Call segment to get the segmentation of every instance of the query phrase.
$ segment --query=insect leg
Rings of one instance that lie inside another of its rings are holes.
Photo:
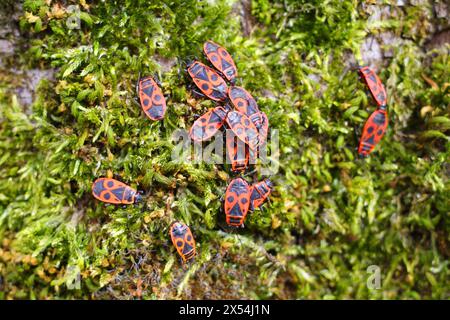
[[[354,149],[357,154],[359,154],[358,152],[361,136],[360,138],[356,132],[356,130],[354,130],[354,138],[356,141],[356,147],[355,145]]]
[[[139,84],[141,77],[141,72],[139,72],[138,79],[135,85],[135,97],[134,95],[133,100],[140,108],[141,106],[139,99]]]
[[[154,80],[161,89],[162,86],[158,73],[154,73],[152,76]]]
[[[260,210],[263,214],[267,212],[264,211],[266,211],[264,207],[263,206],[262,204],[259,208]]]
[[[242,175],[244,177],[250,176],[251,175],[256,174],[257,171],[255,167],[252,171],[249,171]],[[253,180],[254,182],[256,177],[254,175]]]
[[[137,105],[140,107],[141,107],[141,105],[137,97],[133,97],[132,101]]]
[[[139,97],[139,84],[141,77],[141,72],[139,72],[138,77],[138,79],[135,86],[136,94],[137,97]]]
[[[253,201],[250,200],[249,210],[247,211],[252,212],[255,210],[255,209],[253,205]]]
[[[195,89],[192,89],[192,91],[195,97],[196,95],[197,99],[199,97],[205,98],[207,96]]]
[[[227,228],[225,227],[218,223],[219,224],[217,224],[220,229],[224,232],[228,232],[229,231],[225,229]]]

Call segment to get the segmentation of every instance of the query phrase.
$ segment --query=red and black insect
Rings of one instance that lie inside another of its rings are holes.
[[[235,178],[237,179],[232,180],[228,186],[225,195],[224,204],[224,208],[226,219],[227,224],[231,226],[243,226],[244,222],[250,206],[250,187],[244,179],[240,178]]]
[[[364,126],[362,135],[360,141],[358,151],[359,155],[364,157],[369,155],[373,150],[383,136],[387,128],[388,120],[386,109],[384,106],[382,106],[372,113],[368,119]]]
[[[232,170],[233,172],[244,171],[247,169],[249,161],[250,153],[248,147],[249,146],[239,139],[237,137],[234,133],[230,132],[231,134],[227,133],[226,138],[226,149],[229,161],[231,164]]]
[[[99,200],[107,203],[118,204],[131,204],[136,203],[142,201],[142,197],[140,193],[135,190],[127,185],[121,182],[114,179],[108,178],[100,178],[93,182],[92,188],[92,192],[93,196]]]
[[[359,145],[358,151],[359,155],[364,157],[369,155],[372,152],[383,136],[387,128],[388,123],[387,108],[387,96],[386,91],[380,79],[372,69],[366,66],[367,67],[359,67],[358,70],[359,74],[366,84],[370,92],[378,106],[377,110],[371,114],[371,115],[365,123]]]
[[[146,116],[152,120],[160,120],[164,118],[166,110],[166,101],[159,86],[153,78],[149,76],[143,78],[139,78],[136,88],[137,94],[139,96],[140,104]]]
[[[262,127],[262,121],[259,109],[255,100],[252,95],[243,88],[235,86],[231,86],[229,89],[228,94],[230,100],[234,107],[239,111],[249,117],[252,122],[258,130]]]
[[[239,139],[248,144],[251,149],[255,151],[258,146],[259,142],[258,131],[254,125],[246,115],[240,112],[236,111],[230,111],[226,118],[226,122],[230,128]]]
[[[366,67],[359,67],[358,70],[360,75],[366,84],[373,97],[379,106],[386,106],[387,100],[387,95],[384,87],[380,79],[374,71],[370,67],[364,66]]]
[[[211,63],[229,82],[234,83],[238,75],[236,66],[231,56],[226,49],[219,45],[211,41],[204,42],[203,50],[207,58]]]
[[[190,137],[195,141],[204,141],[209,139],[217,133],[217,132],[222,126],[227,116],[229,109],[219,106],[211,109],[195,121],[193,125],[190,130]]]
[[[190,229],[186,224],[179,222],[173,222],[170,228],[170,234],[172,242],[176,249],[179,254],[185,263],[190,259],[194,258],[196,251],[194,238]]]
[[[218,101],[224,101],[227,99],[227,95],[228,87],[224,79],[215,71],[211,68],[198,61],[195,61],[189,65],[187,70],[189,75],[190,75],[196,85],[200,90],[202,94],[213,100]]]
[[[271,193],[273,188],[273,183],[268,179],[266,179],[262,181],[254,184],[250,187],[251,192],[250,199],[251,204],[250,205],[250,210],[252,211],[255,209],[259,207],[267,200]]]
[[[230,111],[230,107],[226,106],[219,106],[209,110],[209,111],[196,120],[190,130],[190,137],[195,141],[204,141],[209,139],[217,133],[217,132],[223,125],[226,122],[235,135],[244,142],[248,144],[252,150],[256,150],[258,143],[258,132],[256,128],[247,116],[237,111]]]

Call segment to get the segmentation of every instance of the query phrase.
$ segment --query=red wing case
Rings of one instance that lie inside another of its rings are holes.
[[[227,115],[227,111],[222,107],[217,107],[210,110],[195,121],[190,131],[190,137],[195,141],[204,141],[209,139],[216,134],[223,124]]]
[[[228,158],[230,162],[232,167],[232,171],[236,172],[240,171],[244,171],[247,169],[249,160],[249,153],[248,146],[234,135],[227,133],[226,140],[226,147]]]
[[[223,74],[226,79],[233,84],[237,76],[237,69],[233,60],[231,56],[226,49],[219,45],[211,41],[204,42],[203,50],[207,58],[216,69],[222,74]]]
[[[378,109],[374,111],[368,119],[364,126],[362,134],[360,141],[358,152],[361,156],[368,156],[372,152],[383,136],[387,128],[388,118],[386,110],[382,109]]]
[[[251,193],[250,200],[251,201],[250,210],[254,210],[256,208],[260,207],[266,200],[270,195],[273,188],[273,184],[272,183],[269,179],[264,180],[253,185],[252,185],[251,189]]]
[[[159,120],[163,119],[166,111],[166,101],[163,95],[161,90],[154,80],[150,77],[146,77],[139,80],[139,97],[141,106],[145,114],[152,120]]]
[[[255,100],[250,93],[241,87],[233,86],[229,88],[228,95],[234,107],[240,112],[247,115],[258,130],[262,127],[262,121],[259,109]]]
[[[92,192],[93,196],[99,200],[107,203],[118,204],[131,204],[135,202],[137,193],[134,189],[123,183],[114,179],[108,178],[99,178],[93,183],[92,188]]]
[[[191,77],[196,85],[204,95],[213,100],[218,101],[225,101],[227,98],[227,92],[228,88],[226,83],[224,79],[215,71],[209,67],[200,62],[195,61],[188,68],[188,72]]]
[[[224,202],[224,208],[226,217],[226,221],[228,225],[233,226],[242,226],[244,222],[249,209],[250,203],[250,188],[247,182],[241,178],[237,178],[231,181],[226,191]]]
[[[191,259],[195,256],[195,242],[194,238],[190,229],[187,225],[180,222],[176,222],[171,225],[170,230],[170,234],[172,242],[180,256],[181,256],[184,262],[185,262]]]
[[[373,97],[376,101],[379,106],[386,106],[387,102],[387,97],[385,89],[380,79],[374,71],[370,68],[368,66],[359,68],[359,71]]]
[[[255,151],[259,143],[259,138],[257,130],[254,125],[246,115],[240,112],[236,111],[232,111],[228,113],[226,120],[227,123],[230,128],[239,139],[248,144],[251,149]]]

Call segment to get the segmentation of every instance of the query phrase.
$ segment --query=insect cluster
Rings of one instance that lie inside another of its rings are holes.
[[[367,157],[372,152],[383,136],[387,128],[388,123],[387,108],[387,95],[384,87],[380,79],[373,70],[366,66],[364,67],[359,67],[358,70],[360,76],[367,86],[372,96],[377,104],[377,109],[373,112],[365,123],[359,144],[358,152],[360,156]]]
[[[215,69],[211,68],[197,60],[188,64],[187,71],[199,91],[193,90],[196,94],[216,101],[218,105],[207,112],[196,120],[190,130],[190,138],[198,143],[211,139],[223,127],[230,129],[227,133],[225,146],[227,156],[231,163],[231,172],[239,174],[245,173],[258,157],[260,149],[266,142],[269,128],[268,119],[265,113],[261,111],[252,95],[245,89],[235,85],[238,74],[236,66],[231,56],[226,49],[211,41],[204,42],[203,50],[206,58]],[[269,196],[273,188],[272,182],[268,179],[249,185],[242,175],[231,180],[224,195],[223,206],[227,225],[234,227],[243,227],[248,212],[260,207]]]
[[[206,58],[213,67],[196,60],[188,64],[186,70],[196,87],[193,91],[196,95],[208,98],[216,102],[216,106],[210,109],[193,123],[189,135],[192,140],[199,143],[209,140],[218,134],[222,128],[227,128],[225,148],[228,159],[231,164],[231,171],[237,176],[229,182],[223,200],[222,207],[227,225],[231,227],[243,227],[248,213],[262,206],[269,197],[274,186],[268,178],[258,182],[248,183],[245,177],[251,166],[258,157],[261,149],[267,141],[269,127],[267,115],[260,110],[253,96],[245,89],[236,85],[238,73],[235,63],[226,49],[211,41],[207,41],[202,48]],[[387,119],[386,92],[382,83],[374,71],[367,67],[359,67],[358,71],[377,104],[377,108],[365,123],[357,152],[362,156],[369,156],[386,131],[388,118]],[[166,100],[156,78],[146,76],[137,80],[136,91],[138,102],[149,119],[156,121],[163,119],[167,110]],[[137,203],[143,200],[142,193],[121,182],[111,178],[100,178],[93,182],[92,191],[94,197],[106,203],[127,205]],[[190,229],[186,224],[176,221],[169,228],[171,240],[185,263],[196,255],[195,241]]]
[[[257,157],[260,149],[266,142],[269,128],[266,114],[260,111],[254,98],[243,88],[235,85],[238,73],[234,62],[229,53],[222,47],[211,41],[207,41],[203,48],[206,57],[216,70],[198,61],[188,64],[187,71],[200,92],[193,90],[196,94],[214,100],[219,104],[210,110],[195,121],[190,131],[190,136],[194,141],[201,142],[211,139],[223,127],[231,128],[232,136],[227,136],[226,150],[231,164],[231,171],[240,174],[246,172]],[[230,182],[226,190],[223,207],[227,225],[237,227],[243,227],[247,213],[261,206],[269,196],[273,188],[272,182],[268,179],[250,184],[242,177],[237,177]],[[137,103],[141,106],[146,116],[153,121],[163,120],[167,108],[166,101],[158,81],[155,77],[147,76],[139,79],[136,85]],[[142,193],[119,181],[111,178],[99,178],[92,184],[92,193],[95,198],[106,203],[128,205],[143,201]],[[169,233],[174,246],[184,262],[192,259],[196,253],[194,237],[189,227],[184,223],[176,221],[170,225]]]

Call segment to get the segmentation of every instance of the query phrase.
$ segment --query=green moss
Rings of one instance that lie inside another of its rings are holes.
[[[428,46],[433,32],[446,25],[445,19],[433,16],[433,5],[377,6],[360,5],[357,1],[252,1],[251,9],[237,1],[129,1],[79,2],[81,29],[67,28],[68,8],[49,1],[25,1],[20,19],[22,51],[0,71],[0,298],[144,298],[148,299],[179,298],[385,298],[448,298],[449,216],[449,71],[448,44],[434,49]],[[226,233],[221,229],[220,198],[226,188],[226,175],[218,165],[180,163],[170,160],[176,143],[170,138],[177,128],[189,128],[197,115],[213,104],[208,101],[192,101],[182,62],[192,56],[200,56],[202,43],[209,38],[224,45],[236,60],[242,84],[257,97],[260,108],[268,114],[271,128],[280,131],[280,171],[271,178],[276,185],[270,204],[248,216],[244,230]],[[400,42],[382,46],[394,54],[378,62],[378,70],[389,94],[389,131],[372,156],[365,160],[357,159],[356,150],[360,129],[375,106],[349,65],[365,60],[360,46],[372,34],[379,40],[388,31]],[[107,207],[93,199],[90,188],[94,178],[113,173],[122,180],[149,193],[144,207]],[[169,95],[167,116],[162,122],[150,122],[133,102],[137,73],[160,75],[164,92]],[[199,255],[190,267],[182,267],[168,236],[168,225],[176,218],[190,224],[197,241]],[[16,69],[56,69],[55,79],[41,81],[31,110],[19,102],[13,64]],[[380,266],[382,288],[374,291],[366,286],[369,265]],[[390,9],[378,21],[369,17],[374,9]],[[80,273],[80,288],[66,285],[75,283]]]

